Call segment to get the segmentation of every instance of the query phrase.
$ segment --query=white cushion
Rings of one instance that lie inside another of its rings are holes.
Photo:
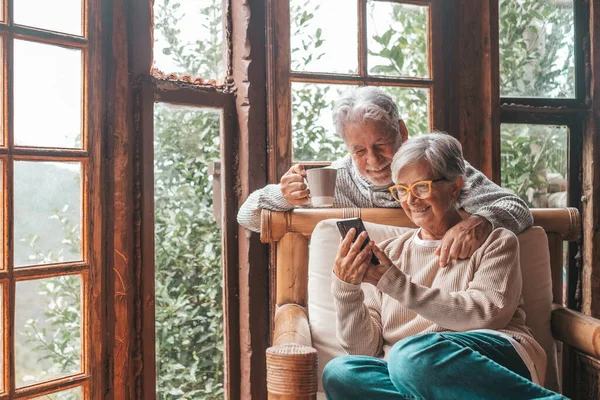
[[[518,235],[520,247],[520,260],[523,283],[522,293],[524,298],[524,304],[523,308],[526,314],[526,324],[533,331],[534,337],[546,352],[547,362],[544,386],[558,392],[560,388],[558,377],[556,343],[552,337],[551,328],[552,288],[549,248],[546,234],[543,228],[534,226]]]
[[[311,235],[308,281],[308,313],[313,345],[318,350],[319,370],[319,391],[322,391],[321,380],[323,369],[330,360],[345,353],[337,341],[335,324],[336,318],[333,297],[331,293],[331,273],[341,236],[334,219],[330,219],[319,222]],[[388,238],[398,236],[410,228],[404,228],[381,225],[365,222],[365,227],[370,237],[376,244]]]
[[[310,245],[308,295],[308,310],[313,346],[318,350],[319,366],[319,391],[322,392],[321,378],[324,366],[332,359],[345,353],[337,341],[336,335],[334,302],[330,291],[331,273],[340,239],[340,234],[336,225],[336,220],[331,219],[320,222],[313,231]],[[532,330],[536,339],[547,353],[548,358],[545,385],[548,389],[559,390],[556,359],[556,346],[551,334],[550,325],[550,317],[552,297],[548,243],[544,230],[539,227],[532,227],[519,235],[521,261],[523,281],[524,310],[527,314],[527,324]],[[377,243],[405,232],[410,228],[387,226],[365,222],[365,226],[372,240]]]

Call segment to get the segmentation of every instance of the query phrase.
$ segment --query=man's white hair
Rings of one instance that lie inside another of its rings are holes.
[[[333,108],[333,122],[338,135],[346,142],[344,130],[345,126],[351,124],[361,124],[369,122],[374,122],[380,124],[385,131],[391,136],[399,138],[400,132],[399,113],[395,102],[389,95],[379,88],[371,86],[366,86],[348,91],[335,101]]]

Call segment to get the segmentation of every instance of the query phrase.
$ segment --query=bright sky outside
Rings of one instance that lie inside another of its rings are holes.
[[[14,124],[15,144],[20,145],[54,146],[61,147],[74,147],[82,127],[82,60],[81,51],[20,40],[15,40],[14,47]],[[14,5],[14,17],[15,23],[74,34],[81,35],[82,25],[81,0],[15,0]]]

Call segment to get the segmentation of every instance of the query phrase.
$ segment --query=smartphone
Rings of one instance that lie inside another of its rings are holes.
[[[347,219],[344,219],[337,221],[337,225],[340,232],[344,239],[346,235],[351,228],[355,228],[356,232],[353,241],[354,242],[360,233],[366,230],[362,220],[359,218],[351,218]],[[372,254],[371,263],[379,266],[380,262],[374,254]],[[361,250],[371,241],[368,235],[361,246]]]

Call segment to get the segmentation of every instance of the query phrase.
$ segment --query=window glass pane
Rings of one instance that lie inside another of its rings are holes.
[[[82,51],[21,40],[14,40],[14,137],[15,145],[28,146],[75,148],[82,148],[81,134],[82,130],[82,100],[83,96],[82,69]]]
[[[518,195],[532,208],[567,207],[568,128],[564,126],[530,125],[519,124],[501,124],[501,183],[503,187]]]
[[[345,0],[290,0],[291,38],[291,70],[300,71],[340,73],[347,73],[354,74],[358,72],[358,21],[357,2]]]
[[[155,0],[154,5],[154,67],[165,73],[175,73],[222,81],[225,75],[223,33],[223,0]]]
[[[14,266],[21,266],[82,260],[81,236],[82,216],[81,182],[82,176],[81,164],[74,162],[38,162],[16,161],[14,165]]]
[[[333,161],[346,155],[347,151],[343,141],[336,132],[332,119],[332,107],[335,100],[343,93],[353,87],[345,85],[300,83],[292,82],[292,121],[293,157],[294,161]]]
[[[422,6],[382,2],[377,2],[370,0],[367,5],[368,19],[368,66],[369,74],[376,75],[414,77],[430,77],[428,57],[428,7]]]
[[[429,89],[417,88],[391,87],[380,87],[384,90],[393,98],[397,105],[400,118],[404,121],[410,136],[427,133],[430,131],[429,122]]]
[[[555,1],[543,0],[499,0],[499,20],[500,32],[499,39],[500,61],[500,96],[511,97],[575,98],[574,47],[574,17],[573,2],[568,0]]]
[[[54,31],[77,35],[82,35],[82,23],[83,19],[82,10],[82,0],[18,0],[13,1],[14,7],[14,20],[16,24],[29,26]]]
[[[82,280],[80,275],[70,275],[36,280],[20,281],[16,283],[15,328],[15,358],[16,386],[20,387],[80,372],[82,351],[81,346],[81,308]]]
[[[222,398],[224,394],[223,279],[221,251],[221,231],[213,213],[213,182],[208,170],[209,163],[220,159],[219,143],[221,113],[209,110],[173,106],[159,103],[155,107],[154,177],[155,181],[155,270],[157,398],[186,398],[195,399]]]
[[[34,398],[34,400],[38,399],[41,400],[79,400],[83,399],[83,389],[80,387],[69,389],[70,390],[63,391],[56,393],[49,394]]]

